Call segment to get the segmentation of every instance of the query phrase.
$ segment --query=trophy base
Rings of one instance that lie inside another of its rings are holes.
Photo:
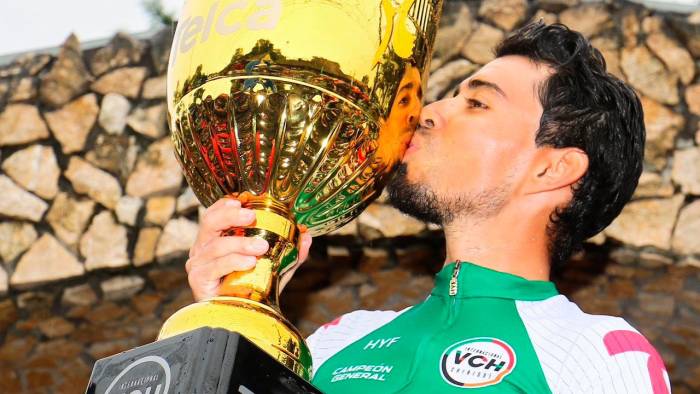
[[[154,394],[179,393],[219,394],[236,393],[250,394],[259,393],[289,394],[296,393],[321,393],[319,390],[271,357],[242,335],[222,329],[205,327],[129,350],[125,352],[99,360],[95,363],[86,394],[150,393]]]
[[[302,335],[286,320],[278,310],[262,303],[243,298],[220,296],[192,304],[179,310],[164,322],[158,337],[159,340],[167,338],[203,327],[223,328],[230,331],[241,332],[248,339],[285,366],[306,380],[310,380],[311,355]]]

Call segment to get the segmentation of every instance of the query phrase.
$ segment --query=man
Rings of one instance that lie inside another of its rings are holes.
[[[632,195],[641,172],[645,134],[641,104],[632,89],[605,71],[604,59],[585,38],[563,26],[534,23],[520,29],[497,47],[497,57],[462,83],[456,95],[424,107],[417,130],[389,189],[391,201],[401,210],[420,219],[443,224],[447,259],[427,300],[403,311],[358,311],[347,314],[320,328],[308,338],[314,365],[314,384],[328,393],[380,392],[581,393],[670,393],[668,377],[660,357],[646,339],[621,318],[587,315],[558,292],[549,280],[551,266],[563,265],[577,246],[609,225]],[[187,265],[190,283],[197,300],[216,294],[219,278],[230,271],[249,269],[268,246],[249,239],[215,237],[221,229],[249,224],[253,218],[236,200],[217,201],[204,215],[199,236]],[[301,261],[306,257],[311,240],[302,238]]]

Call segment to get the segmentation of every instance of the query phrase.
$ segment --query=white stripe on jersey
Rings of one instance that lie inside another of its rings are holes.
[[[590,315],[581,311],[579,307],[561,294],[542,301],[516,301],[516,306],[535,350],[548,383],[553,393],[586,393],[619,394],[670,393],[670,385],[667,372],[658,375],[656,392],[652,386],[652,378],[648,365],[650,359],[658,354],[651,348],[651,354],[639,349],[647,349],[648,343],[639,333],[622,318],[599,315]]]
[[[313,372],[317,371],[323,363],[336,353],[373,331],[388,323],[409,308],[407,308],[399,312],[393,311],[373,311],[359,310],[342,315],[338,320],[323,326],[318,329],[306,339],[307,344],[312,354]]]

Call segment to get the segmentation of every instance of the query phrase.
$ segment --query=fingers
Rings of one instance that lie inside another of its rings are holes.
[[[256,261],[255,256],[232,253],[211,260],[190,264],[188,271],[188,281],[196,301],[200,301],[217,295],[221,278],[232,272],[249,270],[255,267]]]
[[[242,208],[240,201],[231,197],[225,197],[217,201],[208,208],[202,216],[196,241],[190,250],[190,257],[185,265],[189,282],[196,300],[200,300],[217,295],[221,280],[226,275],[235,271],[243,271],[253,268],[256,262],[256,257],[266,253],[270,247],[266,241],[258,237],[220,236],[222,231],[235,227],[243,227],[251,225],[255,220],[255,214],[253,210]],[[300,264],[307,259],[312,241],[312,236],[300,226],[299,253],[298,262],[282,278],[282,287],[286,284]]]
[[[199,261],[206,261],[221,257],[232,253],[236,253],[245,255],[258,256],[263,254],[268,250],[269,246],[268,242],[261,238],[255,237],[229,236],[217,236],[202,244],[191,256],[190,261],[196,262]]]
[[[238,271],[245,271],[254,267],[256,263],[256,256],[237,254],[231,254],[197,264],[193,264],[189,271],[188,279],[198,282],[218,281],[230,273]]]
[[[238,200],[228,197],[219,200],[209,207],[202,216],[196,240],[190,250],[190,257],[198,253],[202,246],[214,238],[219,237],[221,232],[232,227],[241,227],[251,225],[255,220],[255,212],[249,209],[241,208],[241,204]]]
[[[200,222],[201,233],[212,233],[217,235],[222,231],[232,227],[237,227],[250,225],[255,219],[255,213],[252,209],[241,208],[239,201],[231,199],[226,199],[225,204],[219,205],[213,205],[206,210]]]
[[[221,278],[232,272],[252,269],[256,263],[256,257],[265,253],[270,248],[266,240],[254,237],[227,236],[223,237],[217,236],[201,246],[198,252],[188,259],[185,265],[188,276],[188,282],[197,301],[217,295]]]

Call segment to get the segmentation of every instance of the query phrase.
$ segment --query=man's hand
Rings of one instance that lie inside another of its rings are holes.
[[[265,240],[255,237],[229,236],[220,236],[221,232],[230,228],[247,226],[254,222],[255,216],[253,210],[242,208],[240,201],[227,197],[221,199],[206,209],[200,221],[200,226],[196,241],[190,249],[189,258],[185,266],[188,276],[188,281],[196,301],[200,301],[217,295],[222,278],[233,271],[244,271],[252,269],[256,263],[256,257],[262,255],[268,250],[269,246]],[[283,276],[280,281],[280,291],[282,290],[300,264],[307,258],[312,241],[309,233],[302,233],[300,242],[298,263]]]

